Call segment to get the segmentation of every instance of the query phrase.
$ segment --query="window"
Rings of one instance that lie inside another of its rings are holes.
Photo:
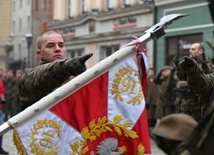
[[[22,8],[22,0],[20,0],[20,8]]]
[[[13,11],[15,11],[16,6],[16,2],[13,2]]]
[[[106,3],[107,9],[110,8],[110,0],[106,0]]]
[[[46,9],[47,7],[47,0],[44,0],[43,3],[43,9]]]
[[[91,33],[95,31],[95,21],[94,20],[90,20],[89,23],[89,32],[91,32]]]
[[[67,50],[67,53],[70,54],[70,58],[73,58],[78,56],[82,56],[83,54],[83,49],[76,49],[72,50]]]
[[[30,28],[30,16],[27,16],[27,28]]]
[[[18,46],[19,56],[21,56],[22,50],[22,45],[20,43]],[[21,57],[20,58],[21,60]]]
[[[39,7],[39,3],[38,0],[36,0],[35,5],[35,11],[38,11]]]
[[[22,20],[23,19],[19,18],[19,33],[22,29]]]
[[[189,54],[189,50],[192,44],[196,42],[201,42],[203,41],[202,34],[195,34],[191,35],[177,36],[166,38],[166,64],[174,66],[173,58],[178,52],[179,54],[180,59],[184,56],[188,56]]]
[[[113,45],[109,46],[105,46],[101,47],[100,60],[100,61],[104,59],[109,56],[115,52],[119,50],[119,45]]]
[[[82,13],[85,13],[85,0],[82,0]]]
[[[15,32],[15,21],[12,21],[12,30],[14,34]]]
[[[71,7],[72,1],[70,0],[68,0],[68,6],[67,4],[68,8],[68,13],[67,14],[70,19],[72,16],[71,9],[73,8]]]

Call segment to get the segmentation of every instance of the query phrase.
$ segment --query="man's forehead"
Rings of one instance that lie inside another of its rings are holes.
[[[63,43],[64,41],[61,35],[59,34],[48,34],[50,35],[45,35],[43,38],[44,43]]]

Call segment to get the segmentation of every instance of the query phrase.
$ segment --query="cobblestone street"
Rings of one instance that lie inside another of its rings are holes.
[[[4,134],[3,139],[3,148],[10,153],[8,154],[10,155],[18,155],[17,151],[13,143],[12,138],[13,132],[12,130]],[[166,155],[161,151],[160,151],[152,140],[151,141],[152,151],[152,155]]]

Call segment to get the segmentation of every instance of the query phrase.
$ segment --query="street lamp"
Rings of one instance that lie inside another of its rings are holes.
[[[9,59],[10,55],[10,53],[13,49],[13,45],[12,45],[11,41],[9,41],[7,42],[6,43],[5,47],[6,51],[7,58],[6,61],[6,68],[9,69],[10,65]]]
[[[32,37],[33,37],[31,33],[28,33],[24,36],[26,37],[28,52],[28,68],[30,68],[31,67],[30,62],[31,54],[30,49],[32,42]]]

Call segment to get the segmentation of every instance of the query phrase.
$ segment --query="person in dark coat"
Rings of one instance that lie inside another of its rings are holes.
[[[158,94],[158,85],[154,82],[155,76],[155,72],[153,68],[149,68],[148,74],[147,77],[147,83],[146,87],[147,85],[146,92],[146,102],[147,112],[149,127],[154,127],[156,123],[156,106]]]

